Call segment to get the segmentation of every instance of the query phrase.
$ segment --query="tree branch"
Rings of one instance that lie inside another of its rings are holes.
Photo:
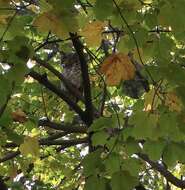
[[[87,137],[85,138],[68,140],[57,140],[51,141],[46,139],[40,140],[40,145],[62,145],[64,147],[73,146],[79,144],[86,143],[88,142],[88,138]]]
[[[45,76],[41,75],[36,72],[32,70],[29,74],[30,76],[36,80],[41,84],[51,91],[57,95],[67,103],[80,117],[84,123],[88,124],[89,123],[89,119],[86,116],[85,112],[74,102],[61,90],[52,84]]]
[[[64,131],[70,133],[87,133],[87,128],[86,128],[82,126],[71,126],[71,124],[67,123],[66,124],[62,123],[56,123],[51,121],[45,120],[39,120],[38,125],[41,126],[46,126],[56,130]]]
[[[20,154],[20,151],[17,151],[9,153],[7,155],[2,158],[0,158],[0,163],[10,160],[14,158]]]
[[[1,108],[0,106],[0,118],[2,116],[4,112],[11,97],[14,87],[14,81],[12,84],[12,88],[9,94],[8,94],[5,102],[2,106]]]
[[[61,145],[60,150],[62,150],[68,147],[77,145],[79,144],[88,143],[88,137],[86,137],[84,138],[75,139],[69,140],[54,140],[54,141],[46,139],[41,139],[39,143],[41,145]],[[20,155],[20,151],[19,150],[14,152],[9,153],[2,158],[0,158],[0,163],[10,160],[14,158],[19,155]],[[16,146],[20,146],[19,145],[12,143],[8,143],[10,144],[7,146],[11,145],[11,147],[18,147]]]
[[[68,132],[58,132],[56,133],[55,133],[45,138],[43,138],[43,140],[47,139],[48,140],[54,140],[65,136],[69,134]]]
[[[83,83],[84,91],[85,102],[86,110],[86,115],[88,119],[88,125],[90,126],[92,124],[93,120],[93,108],[91,94],[90,80],[89,78],[88,67],[87,62],[84,56],[83,50],[83,46],[80,41],[76,34],[70,33],[71,38],[75,49],[79,57],[81,67]]]
[[[181,180],[176,177],[163,166],[160,164],[149,159],[149,157],[145,154],[138,153],[137,155],[140,157],[138,158],[140,158],[148,163],[152,168],[156,170],[163,176],[167,179],[167,181],[171,183],[177,187],[181,188],[185,188],[185,180]]]
[[[68,146],[66,147],[75,145],[79,144],[86,143],[88,142],[88,138],[87,137],[83,138],[72,139],[66,140],[61,139],[57,140],[56,139],[60,138],[63,136],[58,137],[55,135],[57,134],[53,135],[47,138],[43,138],[39,140],[39,144],[42,145],[55,145]],[[8,143],[2,147],[9,148],[15,148],[19,146],[20,146],[20,144],[12,143]]]

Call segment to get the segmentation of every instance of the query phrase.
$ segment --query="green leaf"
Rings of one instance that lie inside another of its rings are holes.
[[[74,6],[75,0],[54,0],[56,1],[51,0],[47,0],[47,2],[53,6],[53,8],[57,10],[57,11],[60,10],[64,9],[71,8]],[[61,5],[62,3],[62,7]]]
[[[8,138],[8,140],[9,140],[19,145],[19,144],[23,143],[23,137],[15,132],[12,128],[6,127],[4,128],[3,129],[3,130],[6,134]]]
[[[0,118],[0,126],[2,127],[6,127],[10,125],[13,121],[12,122],[11,111],[10,109],[6,107],[6,108],[2,114]]]
[[[125,149],[126,153],[130,156],[141,151],[141,147],[140,149],[138,142],[134,139],[132,138],[128,138],[126,142],[125,143]],[[124,133],[126,131],[123,131],[123,135]]]
[[[113,1],[111,0],[101,1],[103,0],[96,0],[96,2],[94,8],[94,12],[96,16],[96,18],[100,20],[104,20],[109,16],[112,14],[113,10]]]
[[[82,164],[84,168],[84,175],[88,177],[89,176],[97,173],[99,169],[101,166],[101,160],[100,155],[101,151],[99,150],[96,151],[91,153],[87,155],[85,155],[87,156],[83,159]]]
[[[4,58],[12,67],[18,64],[22,64],[23,67],[23,64],[26,68],[26,64],[29,58],[32,58],[33,54],[33,49],[29,42],[29,39],[27,37],[21,36],[17,36],[11,40],[10,39],[7,43],[7,50],[2,51],[3,54],[4,52]]]
[[[127,53],[134,48],[135,48],[135,44],[133,38],[132,37],[128,35],[124,35],[120,40],[118,44],[118,49],[120,52],[124,52]]]
[[[92,140],[93,146],[104,145],[105,145],[108,139],[109,135],[106,131],[99,131],[101,132],[97,132],[93,133]]]
[[[184,144],[176,143],[171,142],[171,143],[168,144],[164,150],[163,157],[164,162],[169,166],[172,167],[174,167],[177,162],[180,161],[178,162],[184,163],[185,159],[184,157],[185,151],[185,146]],[[175,153],[174,151],[175,149]]]
[[[148,154],[149,158],[152,160],[159,160],[161,158],[163,151],[164,148],[166,144],[165,141],[151,141],[149,140],[145,142],[144,145],[143,149],[144,153]]]
[[[11,81],[4,75],[0,75],[0,87],[1,85],[0,91],[0,95],[1,93],[0,98],[0,107],[4,106],[4,104],[6,104],[7,99],[10,94],[10,92],[12,88]]]
[[[88,180],[86,181],[84,189],[87,190],[96,190],[94,189],[99,190],[107,190],[106,185],[106,180],[102,178],[96,176],[92,176],[86,179]]]
[[[180,67],[180,65],[171,63],[167,65],[158,69],[160,69],[161,76],[163,75],[169,82],[175,85],[184,85],[185,71],[185,70]],[[178,73],[179,74],[174,74],[174,73]]]
[[[111,182],[112,190],[130,190],[134,188],[138,183],[138,182],[137,178],[132,176],[126,171],[121,171],[114,173],[112,177]]]
[[[146,112],[141,111],[137,111],[139,112],[134,113],[132,117],[131,116],[130,124],[133,125],[134,125],[134,127],[132,131],[132,135],[137,139],[144,139],[148,138],[153,139],[157,139],[158,137],[159,136],[154,136],[154,130],[156,133],[157,129],[157,125],[158,119],[157,115],[153,114],[150,114]]]
[[[29,71],[29,70],[26,64],[24,63],[21,63],[14,65],[9,71],[7,74],[7,77],[8,75],[10,82],[11,80],[16,83],[16,85],[20,85],[24,80],[25,76]]]
[[[107,118],[105,117],[101,117],[97,119],[96,119],[91,126],[89,130],[90,131],[102,131],[100,130],[108,128],[112,128],[116,127],[116,122],[117,122],[115,118],[116,117],[110,117],[112,118],[108,117]]]
[[[183,20],[183,19],[185,15],[183,7],[185,6],[185,2],[182,0],[174,1],[170,0],[168,1],[164,1],[163,5],[160,9],[159,19],[160,23],[161,24],[167,26],[169,25],[170,26],[175,30],[179,31],[184,29],[185,24]],[[173,16],[176,15],[175,17]]]
[[[113,153],[109,155],[107,159],[106,158],[104,162],[106,170],[112,175],[114,173],[119,171],[121,166],[120,165],[121,159],[119,155],[115,153]]]
[[[183,140],[184,138],[184,134],[180,132],[180,131],[178,127],[178,123],[177,122],[178,118],[176,114],[171,112],[172,113],[168,112],[170,113],[162,113],[159,119],[159,125],[158,130],[161,137],[164,137],[172,139],[177,142]]]
[[[129,158],[131,159],[127,159],[123,160],[122,169],[122,170],[127,171],[129,172],[131,176],[133,176],[137,178],[139,172],[141,168],[141,164],[138,159],[134,158]]]

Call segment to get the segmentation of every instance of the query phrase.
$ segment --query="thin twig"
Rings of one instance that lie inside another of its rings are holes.
[[[4,112],[11,97],[14,87],[15,83],[14,85],[14,81],[12,84],[12,88],[9,94],[8,94],[5,102],[2,106],[1,108],[0,106],[0,118]]]
[[[140,61],[143,66],[145,66],[145,65],[142,59],[141,54],[140,52],[138,43],[136,38],[126,19],[125,18],[122,13],[119,6],[118,5],[115,0],[112,0],[118,11],[121,18],[128,29],[133,39],[136,46],[137,51],[139,58]],[[151,74],[146,67],[144,67],[144,68],[148,74],[151,79],[153,83],[154,84],[155,84],[155,80],[153,78]]]
[[[110,101],[111,107],[113,110],[116,116],[118,125],[118,129],[120,130],[121,128],[121,124],[119,116],[117,111],[114,106],[114,105],[111,100],[111,98],[107,92],[107,97],[108,97]],[[118,133],[117,137],[111,149],[105,159],[110,155],[111,155],[111,154],[118,142],[120,135],[120,133]],[[100,75],[101,81],[102,79],[104,85],[106,85],[106,83],[103,76],[102,75],[94,66],[93,64],[93,67],[95,71],[98,75],[99,77]],[[96,58],[96,57],[93,52],[92,52],[88,49],[86,48],[87,51],[93,58],[96,63],[98,62],[99,64],[99,60],[97,59]]]
[[[138,153],[137,155],[140,157],[138,158],[140,158],[148,163],[152,168],[156,170],[163,176],[168,180],[166,181],[168,181],[177,187],[181,188],[185,188],[185,180],[181,180],[176,177],[163,166],[160,164],[149,159],[149,157],[145,154]]]
[[[46,120],[39,120],[38,125],[38,126],[42,126],[49,127],[49,128],[61,131],[64,131],[70,133],[87,133],[87,129],[86,127],[73,125],[69,123],[62,123],[64,122],[58,123],[51,121],[44,119]]]
[[[17,10],[12,17],[10,19],[7,25],[7,26],[4,31],[0,39],[0,43],[1,42],[8,31],[9,27],[10,29],[11,23],[12,23],[14,19],[17,14]]]
[[[81,117],[82,121],[88,125],[89,125],[89,120],[86,116],[86,113],[77,105],[78,104],[74,102],[70,99],[71,98],[67,96],[62,90],[58,88],[50,82],[47,78],[47,76],[40,75],[40,74],[32,70],[33,71],[30,71],[29,75],[36,80],[41,84],[45,86],[48,89],[54,93],[66,102],[69,106],[70,107]]]

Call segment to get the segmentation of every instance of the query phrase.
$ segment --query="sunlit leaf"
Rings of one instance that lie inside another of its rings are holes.
[[[81,33],[83,37],[84,35],[85,39],[85,40],[88,46],[96,46],[101,45],[102,35],[102,31],[103,33],[104,27],[107,25],[103,22],[99,21],[92,21],[92,22],[87,24],[82,30]]]
[[[52,10],[48,12],[46,12],[37,17],[33,24],[39,31],[44,32],[48,32],[50,31],[62,38],[67,37],[69,32],[73,32],[77,31],[77,23],[75,19],[72,14],[67,14],[65,11],[61,12],[56,12]]]
[[[135,68],[128,56],[122,53],[116,53],[118,54],[113,54],[106,58],[101,66],[101,67],[100,71],[106,76],[106,81],[107,85],[114,86],[119,85],[119,84],[121,81],[133,79],[135,75]]]
[[[39,143],[37,138],[35,137],[26,136],[24,139],[24,143],[20,145],[19,149],[22,155],[26,156],[31,155],[35,157],[38,157],[39,155]]]

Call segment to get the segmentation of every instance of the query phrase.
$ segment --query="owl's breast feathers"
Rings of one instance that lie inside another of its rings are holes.
[[[63,68],[63,72],[62,73],[65,78],[69,81],[70,81],[73,86],[74,84],[74,87],[79,89],[82,88],[82,82],[81,71],[80,62],[77,54],[75,53],[67,53],[69,54],[65,54],[61,60]],[[65,85],[62,85],[62,89],[63,87]]]

